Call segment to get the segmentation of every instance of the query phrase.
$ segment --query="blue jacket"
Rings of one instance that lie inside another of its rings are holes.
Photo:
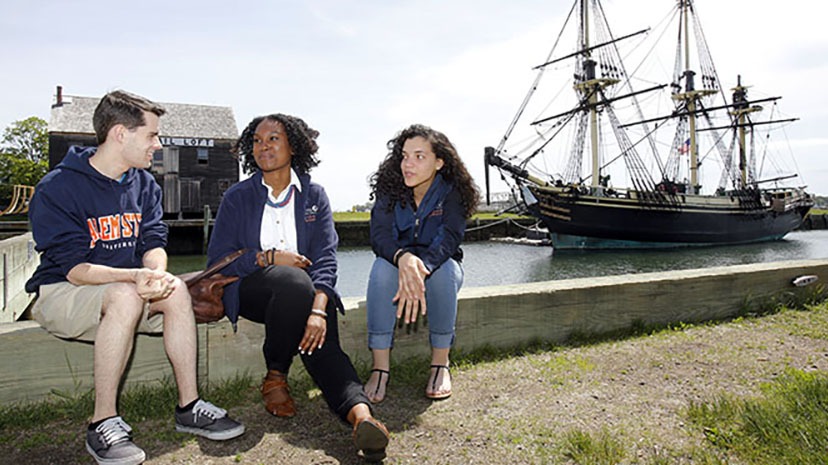
[[[237,184],[226,191],[219,207],[208,248],[208,266],[236,250],[247,248],[248,252],[220,271],[223,275],[245,277],[260,269],[256,262],[256,253],[261,250],[260,241],[261,220],[267,197],[267,190],[263,184],[261,171]],[[313,264],[306,269],[316,289],[326,292],[330,305],[344,313],[344,306],[336,289],[337,273],[336,251],[338,239],[328,198],[323,188],[319,185],[311,182],[310,175],[300,175],[301,190],[294,199],[298,253],[307,257]],[[226,286],[223,299],[226,315],[235,326],[239,313],[239,280]]]
[[[97,149],[72,146],[61,163],[38,183],[29,207],[29,217],[37,252],[42,252],[40,264],[25,286],[27,292],[38,292],[40,285],[66,281],[68,272],[78,264],[89,263],[121,268],[138,268],[143,266],[142,259],[145,252],[166,245],[168,228],[162,221],[162,192],[152,175],[144,169],[129,169],[120,183],[100,173],[89,164],[89,158]]]
[[[397,203],[390,210],[388,197],[379,196],[371,212],[370,229],[372,249],[377,256],[393,263],[394,254],[400,249],[410,252],[420,258],[431,273],[451,257],[460,263],[463,255],[460,247],[466,230],[466,219],[461,197],[459,192],[443,180],[442,176],[438,173],[416,211],[409,205],[403,208]]]

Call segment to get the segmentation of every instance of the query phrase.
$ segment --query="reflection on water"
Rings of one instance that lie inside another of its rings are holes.
[[[792,232],[783,241],[737,246],[645,251],[610,251],[594,252],[564,251],[553,253],[552,248],[494,242],[476,242],[464,244],[465,287],[472,287],[585,277],[697,268],[812,258],[828,258],[828,230]],[[369,247],[339,249],[339,290],[343,296],[354,297],[365,295],[370,268],[374,257]],[[199,256],[179,257],[170,257],[171,272],[178,273],[203,267],[204,258]]]

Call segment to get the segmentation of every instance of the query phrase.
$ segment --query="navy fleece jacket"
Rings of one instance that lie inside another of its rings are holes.
[[[168,229],[162,218],[162,192],[152,175],[143,169],[129,169],[120,182],[109,178],[100,173],[89,164],[89,158],[97,149],[72,146],[60,164],[39,182],[29,207],[29,217],[37,252],[41,252],[41,263],[25,287],[27,292],[38,292],[40,285],[66,281],[68,272],[78,264],[89,263],[121,268],[141,268],[142,258],[145,252],[166,245]]]
[[[208,266],[239,249],[250,249],[246,253],[222,270],[222,275],[245,277],[257,270],[256,253],[261,251],[260,234],[262,215],[267,197],[267,190],[263,184],[261,171],[249,178],[232,186],[224,195],[219,208],[208,248]],[[311,182],[309,174],[299,175],[301,188],[294,200],[298,253],[307,257],[313,264],[306,269],[316,289],[326,292],[329,306],[344,312],[344,306],[336,289],[337,273],[336,251],[338,239],[328,198],[323,188],[319,185]],[[235,325],[239,314],[239,280],[226,286],[223,298],[225,313],[230,321]]]
[[[415,210],[409,205],[404,209],[397,203],[391,209],[387,197],[379,196],[371,212],[370,227],[372,249],[377,256],[393,263],[394,254],[400,249],[410,252],[422,260],[427,269],[432,272],[451,257],[460,263],[463,255],[460,247],[466,230],[466,217],[459,191],[444,181],[438,173],[421,202],[419,208]]]

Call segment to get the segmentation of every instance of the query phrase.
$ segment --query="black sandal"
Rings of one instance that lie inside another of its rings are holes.
[[[426,392],[426,397],[433,400],[439,400],[448,398],[452,395],[452,391],[445,392],[440,394],[433,393],[436,386],[438,376],[441,369],[445,369],[450,377],[451,376],[449,366],[445,365],[431,365],[430,368],[436,368],[433,378],[430,378],[431,386],[432,393]]]
[[[378,372],[379,374],[379,378],[377,384],[372,396],[369,396],[369,401],[373,404],[378,404],[383,401],[385,397],[384,397],[376,401],[372,400],[372,397],[376,397],[379,392],[382,383],[383,373],[386,377],[385,387],[387,392],[387,387],[390,380],[390,374],[389,370],[384,370],[375,368],[371,370],[371,373]]]

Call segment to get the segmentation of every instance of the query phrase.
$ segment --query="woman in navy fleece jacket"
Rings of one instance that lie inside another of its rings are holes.
[[[208,265],[237,250],[248,249],[247,253],[222,270],[223,274],[242,278],[226,287],[223,299],[226,315],[235,326],[239,316],[265,325],[264,355],[267,371],[261,389],[266,410],[275,416],[288,417],[295,415],[296,410],[287,385],[287,375],[294,355],[299,352],[308,372],[322,392],[330,408],[343,420],[353,425],[355,446],[370,460],[382,460],[389,436],[383,424],[372,417],[369,403],[352,363],[339,344],[337,312],[344,309],[335,287],[337,278],[336,251],[338,240],[328,199],[324,189],[311,181],[308,172],[320,162],[316,159],[318,133],[298,117],[275,114],[254,119],[243,131],[233,150],[242,158],[243,168],[253,176],[229,188],[222,199],[208,249]]]
[[[373,370],[364,390],[372,402],[377,403],[384,399],[389,373],[394,327],[399,319],[408,324],[416,322],[418,313],[428,317],[429,336],[432,349],[431,369],[425,392],[429,399],[443,399],[449,397],[452,392],[449,368],[449,352],[454,340],[454,330],[457,308],[457,295],[463,280],[461,243],[465,232],[466,220],[476,209],[479,193],[453,145],[444,134],[423,125],[411,125],[386,144],[390,152],[371,179],[371,197],[377,199],[371,213],[371,245],[377,257],[370,272],[367,296],[368,343],[373,355]]]

